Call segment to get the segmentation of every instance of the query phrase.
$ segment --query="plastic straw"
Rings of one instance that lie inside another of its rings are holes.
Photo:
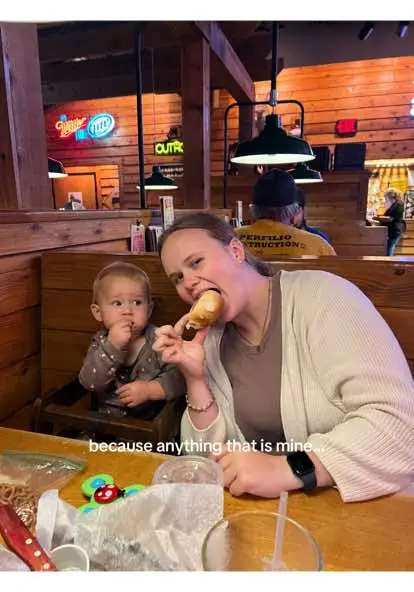
[[[276,528],[273,557],[271,563],[272,569],[281,569],[284,565],[282,561],[283,537],[286,518],[287,512],[287,506],[288,494],[286,491],[282,491],[280,495],[279,505],[278,512],[278,518]]]

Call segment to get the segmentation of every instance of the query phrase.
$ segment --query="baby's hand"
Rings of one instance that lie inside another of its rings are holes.
[[[108,341],[113,345],[119,349],[123,348],[128,344],[131,339],[132,335],[132,320],[123,320],[114,324],[111,328],[108,334]]]

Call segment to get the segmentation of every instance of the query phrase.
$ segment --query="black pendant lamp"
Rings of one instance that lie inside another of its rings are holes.
[[[50,157],[48,157],[48,177],[51,178],[60,178],[68,176],[68,174],[66,173],[64,168],[62,162],[59,161]]]
[[[178,187],[174,181],[174,180],[170,178],[163,175],[159,166],[153,166],[152,172],[151,176],[147,177],[144,182],[145,190],[174,190],[178,189]]]
[[[294,163],[303,163],[314,159],[315,157],[309,144],[304,140],[288,133],[280,127],[280,120],[278,115],[271,114],[266,116],[264,129],[256,138],[239,143],[236,150],[235,154],[231,159],[231,161],[238,164],[259,165],[285,164]]]
[[[298,163],[306,162],[314,159],[315,157],[311,147],[303,138],[299,138],[287,132],[281,128],[279,117],[275,114],[271,114],[266,117],[264,128],[256,138],[239,143],[233,156],[230,160],[236,164],[259,165],[264,165]],[[273,23],[272,28],[272,53],[271,84],[270,95],[268,103],[271,107],[276,107],[277,103],[276,81],[277,71],[277,56],[278,36],[279,28],[278,23]]]
[[[307,164],[300,163],[293,169],[288,171],[294,179],[297,184],[303,184],[320,183],[324,181],[320,172],[310,168]]]

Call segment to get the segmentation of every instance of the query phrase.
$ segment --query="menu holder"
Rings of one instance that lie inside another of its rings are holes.
[[[172,196],[160,196],[161,213],[162,217],[162,222],[164,230],[165,230],[174,223],[174,202]]]

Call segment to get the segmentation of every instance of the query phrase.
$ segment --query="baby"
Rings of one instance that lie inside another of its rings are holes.
[[[186,386],[184,378],[179,370],[174,365],[163,362],[160,355],[152,350],[156,327],[148,323],[153,309],[150,281],[146,273],[135,265],[123,262],[115,262],[103,268],[97,275],[93,284],[93,302],[90,309],[95,319],[103,324],[104,328],[94,335],[79,375],[80,382],[87,389],[96,393],[99,411],[119,415],[135,415],[144,403],[160,400],[170,400],[185,394]]]

